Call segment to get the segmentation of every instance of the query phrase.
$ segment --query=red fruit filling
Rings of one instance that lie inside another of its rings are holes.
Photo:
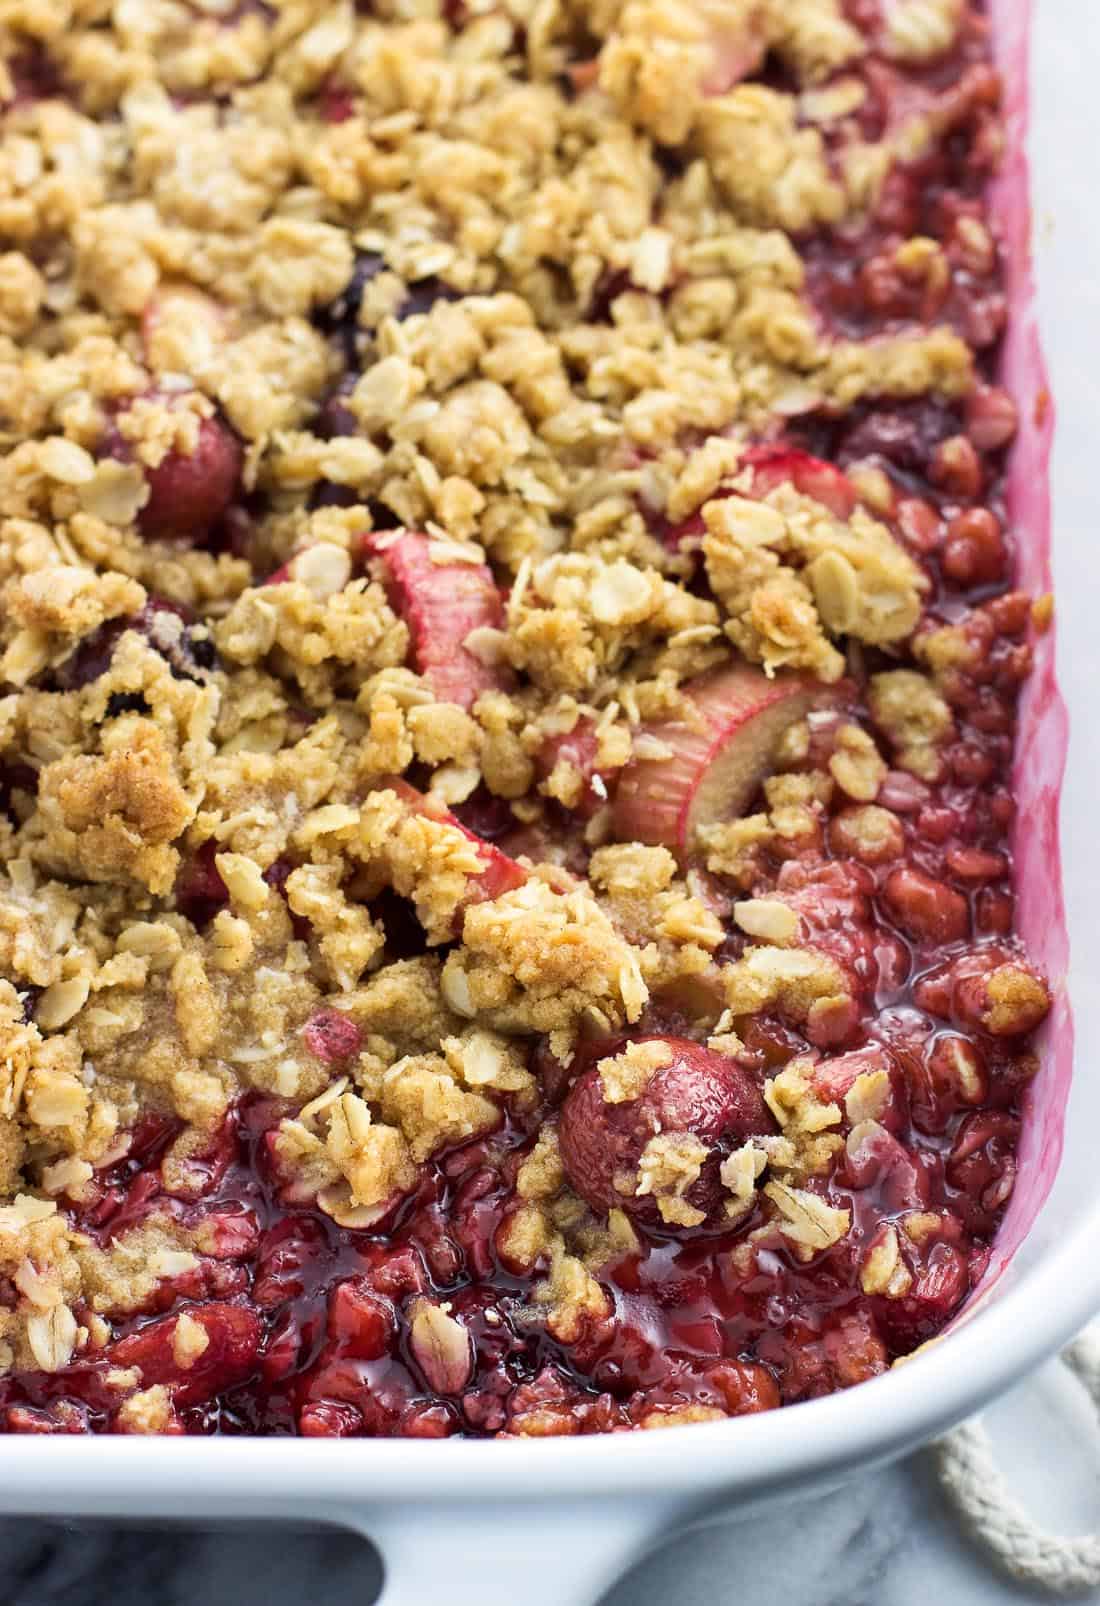
[[[737,493],[762,498],[781,485],[789,484],[798,492],[819,502],[838,518],[846,521],[851,515],[858,501],[855,490],[843,472],[834,465],[797,448],[783,444],[751,446],[741,457],[737,476],[745,481]],[[675,550],[691,538],[700,538],[706,529],[700,513],[679,524],[666,527],[661,532],[664,543]],[[718,487],[717,496],[734,494],[732,488]]]
[[[362,1042],[362,1034],[356,1023],[334,1010],[320,1009],[310,1018],[303,1030],[303,1037],[309,1049],[327,1064],[341,1064],[358,1053]]]
[[[589,818],[608,800],[608,785],[598,768],[598,740],[593,722],[581,718],[570,732],[548,738],[543,744],[536,758],[536,767],[547,794],[555,797],[583,819]]]
[[[196,542],[204,539],[227,511],[239,487],[243,458],[242,447],[226,426],[214,418],[200,423],[198,442],[190,455],[173,452],[147,474],[149,499],[139,516],[144,533],[156,537],[183,538]]]
[[[185,1307],[176,1315],[157,1319],[118,1341],[109,1352],[110,1362],[121,1367],[137,1366],[146,1386],[171,1383],[175,1402],[182,1406],[195,1404],[228,1389],[253,1371],[263,1331],[257,1313],[243,1307],[212,1302],[192,1309]],[[184,1323],[198,1331],[180,1336],[180,1326]]]
[[[744,464],[751,469],[753,495],[762,497],[780,485],[791,484],[796,491],[824,505],[841,521],[849,519],[857,503],[856,493],[845,475],[833,465],[802,451],[776,446],[754,448],[744,457]]]

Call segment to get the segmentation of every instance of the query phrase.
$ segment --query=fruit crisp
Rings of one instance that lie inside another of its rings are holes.
[[[1011,774],[1016,707],[1040,613],[1016,590],[1002,476],[1018,410],[996,379],[1006,309],[997,226],[985,199],[1004,141],[982,0],[2,0],[0,51],[0,1428],[8,1432],[543,1436],[666,1426],[768,1409],[869,1379],[938,1333],[980,1280],[1014,1179],[1021,1101],[1050,994],[1014,936]]]

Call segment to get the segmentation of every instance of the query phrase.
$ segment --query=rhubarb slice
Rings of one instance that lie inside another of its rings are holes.
[[[581,818],[588,819],[606,802],[608,793],[606,784],[597,767],[598,741],[593,721],[582,717],[569,733],[548,737],[534,760],[540,782],[551,782],[539,788]]]
[[[708,63],[700,84],[702,95],[709,97],[724,95],[761,67],[767,52],[768,40],[763,30],[754,26],[743,17],[729,17],[730,8],[724,0],[711,0],[699,7],[699,15],[706,31]]]
[[[739,480],[747,469],[751,472],[751,486],[739,491],[732,485],[722,485],[714,493],[714,499],[737,494],[745,494],[759,500],[781,484],[790,484],[798,492],[819,502],[839,519],[847,523],[855,509],[858,498],[850,481],[838,468],[797,448],[778,443],[752,447],[744,453],[738,473]],[[700,542],[707,529],[700,509],[677,525],[658,520],[655,532],[669,549],[676,551],[693,538]]]
[[[458,831],[476,846],[484,868],[481,874],[470,879],[463,909],[471,903],[491,901],[523,884],[527,878],[527,872],[511,857],[467,827],[448,810],[436,804],[400,777],[388,776],[377,782],[378,788],[394,791],[411,812],[425,814]]]
[[[487,627],[499,629],[503,622],[503,602],[489,568],[483,564],[445,559],[446,547],[417,532],[385,532],[365,538],[366,553],[380,560],[391,605],[409,627],[414,667],[425,677],[436,697],[469,710],[485,690],[506,689],[512,684],[509,670],[484,661],[465,645],[472,632]]]
[[[623,770],[614,801],[613,828],[618,839],[665,845],[686,858],[696,847],[699,828],[741,814],[769,767],[782,734],[828,694],[823,687],[802,677],[786,676],[768,677],[756,668],[738,666],[706,676],[682,689],[694,709],[694,719],[662,722],[648,727],[646,733],[669,749],[668,757],[636,759]]]
[[[743,458],[743,466],[753,470],[752,495],[760,499],[780,485],[789,482],[798,492],[819,502],[844,523],[850,518],[857,504],[856,492],[848,479],[838,468],[801,450],[777,444],[752,448]]]

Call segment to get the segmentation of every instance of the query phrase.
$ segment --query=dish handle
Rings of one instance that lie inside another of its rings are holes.
[[[685,1502],[651,1497],[610,1498],[594,1489],[590,1499],[493,1499],[387,1504],[344,1510],[336,1520],[366,1537],[381,1555],[386,1577],[377,1606],[537,1606],[594,1606],[615,1581],[650,1549],[671,1536],[689,1516]]]

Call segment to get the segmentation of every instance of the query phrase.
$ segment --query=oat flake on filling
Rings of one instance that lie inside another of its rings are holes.
[[[141,0],[3,0],[0,40],[0,1431],[442,1436],[575,1434],[725,1417],[825,1393],[873,1376],[935,1336],[979,1279],[1014,1178],[1020,1097],[1049,995],[1013,934],[1010,777],[1016,701],[1050,602],[1015,593],[1001,472],[1018,416],[994,377],[1005,314],[999,237],[983,196],[1002,155],[999,91],[980,0]]]

